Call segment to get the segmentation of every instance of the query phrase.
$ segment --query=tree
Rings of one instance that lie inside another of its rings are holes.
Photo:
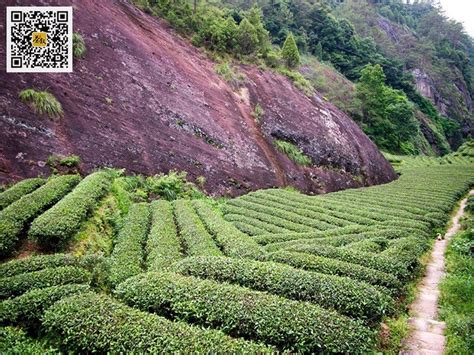
[[[237,32],[237,42],[241,53],[246,55],[251,54],[257,49],[259,42],[258,34],[255,28],[249,21],[246,17],[240,23]]]
[[[322,42],[318,42],[318,43],[315,48],[314,53],[315,55],[319,60],[323,60],[323,49],[321,43]]]
[[[300,63],[300,54],[293,35],[291,32],[289,32],[283,46],[282,52],[282,56],[286,64],[289,68],[293,68],[299,65]]]
[[[364,130],[375,142],[379,147],[394,152],[409,153],[413,153],[414,148],[412,143],[414,138],[418,133],[419,126],[414,116],[414,109],[413,105],[402,91],[393,89],[385,84],[386,77],[381,66],[377,65],[367,65],[361,72],[361,76],[357,86],[357,96],[361,100],[364,118],[363,125]]]

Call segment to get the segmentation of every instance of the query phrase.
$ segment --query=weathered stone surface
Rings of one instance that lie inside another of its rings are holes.
[[[74,30],[82,34],[87,46],[86,58],[74,61],[74,72],[70,74],[5,74],[5,36],[0,36],[0,131],[0,181],[48,172],[44,162],[50,154],[76,154],[82,158],[84,172],[102,166],[124,167],[130,172],[152,174],[172,169],[189,171],[191,179],[203,174],[207,179],[206,189],[217,194],[240,194],[252,189],[290,184],[308,192],[318,193],[351,187],[389,182],[397,176],[374,145],[350,118],[317,95],[309,98],[293,86],[287,78],[252,67],[241,67],[247,79],[240,90],[233,89],[215,73],[214,63],[178,35],[164,22],[143,13],[125,2],[109,1],[49,1],[50,4],[74,5]],[[47,90],[56,96],[63,106],[65,114],[63,119],[57,122],[35,115],[29,107],[18,100],[18,93],[27,88]],[[273,147],[272,141],[278,137],[293,141],[316,163],[317,167],[305,168],[296,165]],[[260,124],[250,115],[258,102],[265,112]],[[0,11],[0,26],[5,25],[5,11]],[[40,1],[21,1],[21,5],[40,4]],[[19,1],[7,0],[5,5],[17,5]]]

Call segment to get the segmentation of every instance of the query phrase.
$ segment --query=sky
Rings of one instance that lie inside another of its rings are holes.
[[[447,16],[456,20],[463,23],[466,30],[474,38],[474,0],[440,0],[441,5],[445,11]]]

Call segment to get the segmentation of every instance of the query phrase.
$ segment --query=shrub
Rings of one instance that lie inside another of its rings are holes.
[[[195,185],[187,181],[187,172],[180,172],[170,171],[167,175],[160,174],[146,178],[146,186],[149,192],[158,195],[164,199],[171,201],[180,198],[198,198],[204,195],[196,189]]]
[[[49,268],[38,271],[22,274],[0,279],[0,299],[17,296],[35,288],[43,288],[52,286],[79,283],[88,283],[91,278],[91,274],[84,269],[72,266],[63,266],[65,267]]]
[[[10,256],[18,243],[20,234],[31,220],[58,201],[65,195],[80,181],[80,177],[76,175],[65,175],[50,180],[44,185],[33,192],[24,196],[0,212],[0,257]]]
[[[314,93],[314,89],[310,82],[299,72],[297,71],[290,70],[286,68],[277,68],[277,70],[280,74],[284,75],[290,79],[291,79],[293,83],[296,87],[307,95],[309,96],[313,94]]]
[[[376,255],[370,253],[344,249],[330,246],[316,245],[297,245],[288,247],[286,250],[317,255],[344,261],[364,266],[387,273],[395,275],[400,279],[404,279],[410,276],[410,273],[406,266],[403,262],[392,258]]]
[[[404,267],[409,270],[413,270],[420,266],[419,259],[421,256],[427,249],[429,245],[426,240],[415,237],[408,237],[394,240],[390,242],[388,248],[379,254],[382,257],[396,259],[398,263],[403,263]]]
[[[26,179],[19,182],[0,194],[0,210],[1,210],[8,206],[12,203],[18,200],[22,197],[32,192],[45,183],[45,180],[41,178],[35,178],[31,179]]]
[[[149,205],[146,203],[139,203],[131,206],[124,222],[124,226],[120,231],[118,236],[111,256],[109,262],[110,271],[109,280],[113,286],[117,285],[128,278],[142,272],[144,261],[144,247],[149,229],[150,217]]]
[[[195,200],[192,203],[198,215],[207,229],[214,237],[218,245],[223,251],[224,254],[231,257],[236,257],[240,258],[244,257],[260,259],[264,257],[264,249],[259,245],[249,236],[241,232],[232,224],[226,221],[205,202],[201,200]]]
[[[20,92],[19,97],[22,101],[30,106],[37,114],[41,115],[45,115],[53,119],[58,119],[62,117],[64,113],[61,104],[51,93],[44,91],[37,91],[33,89],[27,89]]]
[[[372,332],[360,323],[333,311],[324,309],[310,303],[294,301],[277,296],[236,286],[169,273],[150,273],[139,275],[124,282],[116,289],[116,295],[127,304],[145,311],[150,311],[163,315],[170,315],[180,320],[194,322],[206,327],[216,327],[235,337],[242,337],[274,345],[283,350],[304,353],[314,353],[323,351],[340,353],[369,351],[374,337]]]
[[[362,318],[369,322],[378,320],[392,311],[393,301],[390,297],[380,292],[374,287],[366,283],[357,281],[344,277],[322,274],[296,269],[287,265],[270,262],[263,262],[221,257],[196,257],[185,259],[175,264],[174,268],[180,274],[212,279],[217,281],[234,283],[257,290],[269,292],[292,299],[312,302],[327,308],[333,308],[343,314],[353,317]]]
[[[11,327],[0,327],[0,353],[3,354],[58,354],[58,351],[52,348],[48,347],[43,343],[31,338],[22,330],[17,328]]]
[[[241,85],[245,81],[245,77],[244,75],[240,73],[236,73],[232,67],[228,62],[222,62],[224,63],[216,64],[215,66],[215,70],[217,74],[223,78],[223,79],[234,87],[237,87]]]
[[[70,285],[64,285],[48,287],[40,289],[34,289],[23,294],[17,297],[6,300],[0,303],[0,323],[5,324],[10,324],[21,325],[31,330],[38,329],[40,325],[40,320],[45,310],[61,299],[74,294],[90,291],[89,285],[68,284]]]
[[[28,234],[30,239],[35,241],[42,246],[55,249],[67,243],[80,228],[83,221],[96,205],[99,199],[103,197],[109,190],[111,183],[109,174],[106,172],[98,172],[90,175],[80,182],[74,190],[66,196],[52,208],[33,221]]]
[[[353,242],[348,244],[344,247],[348,249],[353,250],[364,252],[378,253],[382,251],[383,247],[386,247],[388,243],[388,239],[379,238],[375,238],[373,239],[369,239],[358,241]]]
[[[263,109],[259,103],[257,103],[254,108],[252,115],[255,119],[257,123],[260,123],[261,119],[262,119],[264,114],[264,110]]]
[[[80,157],[76,155],[69,155],[71,156],[62,157],[59,161],[59,165],[71,168],[72,167],[76,167],[79,165],[80,161]]]
[[[80,58],[84,58],[86,51],[86,46],[83,37],[78,33],[74,32],[73,35],[73,53],[74,57],[80,59]]]
[[[290,68],[294,68],[298,66],[300,64],[301,60],[298,48],[292,33],[290,32],[289,32],[285,41],[283,45],[282,52],[282,56],[285,62],[286,66]]]
[[[274,142],[275,147],[280,151],[285,154],[294,162],[300,165],[305,166],[311,166],[312,162],[311,158],[304,154],[298,147],[291,143],[283,140],[276,139]]]
[[[58,343],[65,352],[82,353],[193,353],[266,353],[274,350],[268,347],[239,339],[232,339],[219,331],[211,330],[205,330],[179,322],[173,322],[155,315],[133,309],[118,302],[107,296],[90,293],[84,293],[63,299],[48,309],[43,319],[43,325],[45,329]]]
[[[81,257],[77,257],[70,254],[52,254],[50,255],[43,255],[33,256],[26,258],[12,260],[6,263],[0,264],[0,278],[8,277],[40,270],[48,268],[52,268],[64,266],[75,266],[85,268],[91,271],[102,259],[102,257],[96,255],[92,255]]]
[[[208,233],[192,206],[190,201],[186,200],[176,200],[174,203],[176,221],[180,235],[185,245],[185,249],[186,255],[194,256],[201,255],[213,255],[217,256],[222,255],[222,253],[214,242],[212,236]]]
[[[177,234],[177,229],[174,221],[172,204],[170,202],[163,200],[160,200],[150,203],[152,226],[146,243],[147,257],[146,261],[149,270],[157,271],[167,267],[184,257],[182,255],[180,241]]]
[[[402,286],[400,282],[395,276],[359,265],[333,259],[313,255],[282,250],[269,255],[269,260],[290,265],[294,267],[326,274],[344,276],[369,283],[375,285],[383,286],[396,292],[401,290]]]

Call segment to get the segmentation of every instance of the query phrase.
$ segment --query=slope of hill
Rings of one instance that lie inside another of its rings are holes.
[[[34,348],[20,353],[43,352],[37,346],[57,349],[65,353],[114,352],[225,352],[240,353],[301,352],[368,353],[377,350],[378,332],[382,337],[380,343],[391,341],[386,331],[381,330],[381,322],[405,312],[408,287],[422,271],[421,257],[430,247],[433,236],[444,228],[456,203],[474,184],[474,165],[468,159],[452,165],[407,168],[398,180],[383,185],[337,192],[319,196],[309,196],[286,189],[265,189],[219,203],[209,198],[166,200],[150,193],[142,203],[132,203],[136,191],[119,190],[125,180],[138,177],[121,177],[113,170],[98,171],[82,179],[76,175],[52,177],[38,186],[37,181],[27,180],[0,194],[5,207],[0,210],[0,260],[20,254],[20,258],[0,263],[0,351]],[[36,245],[35,252],[48,255],[26,256],[27,241]],[[392,341],[392,353],[397,353],[401,343]]]
[[[291,184],[305,191],[322,192],[354,186],[388,182],[395,177],[392,169],[374,145],[348,116],[320,98],[318,94],[308,97],[294,87],[288,79],[273,73],[243,66],[238,69],[246,78],[239,88],[233,88],[214,72],[215,63],[173,32],[165,22],[151,17],[125,2],[74,1],[75,31],[83,35],[87,48],[86,58],[76,60],[73,74],[31,75],[1,73],[0,102],[0,127],[2,131],[0,169],[2,180],[35,175],[46,171],[45,162],[50,153],[81,156],[85,172],[100,166],[126,167],[130,172],[151,174],[172,169],[189,171],[191,177],[206,176],[208,190],[218,193],[241,193],[251,189]],[[38,116],[18,98],[19,91],[30,88],[49,90],[61,103],[65,113],[63,119],[55,122]],[[310,167],[301,167],[273,147],[275,139],[284,140],[297,146],[312,162]],[[264,113],[258,124],[251,114],[258,103]],[[0,55],[0,66],[5,68],[3,51]],[[1,52],[5,49],[4,38],[0,38]],[[5,22],[4,11],[0,15],[0,22]],[[15,5],[16,1],[8,1],[6,5]]]

